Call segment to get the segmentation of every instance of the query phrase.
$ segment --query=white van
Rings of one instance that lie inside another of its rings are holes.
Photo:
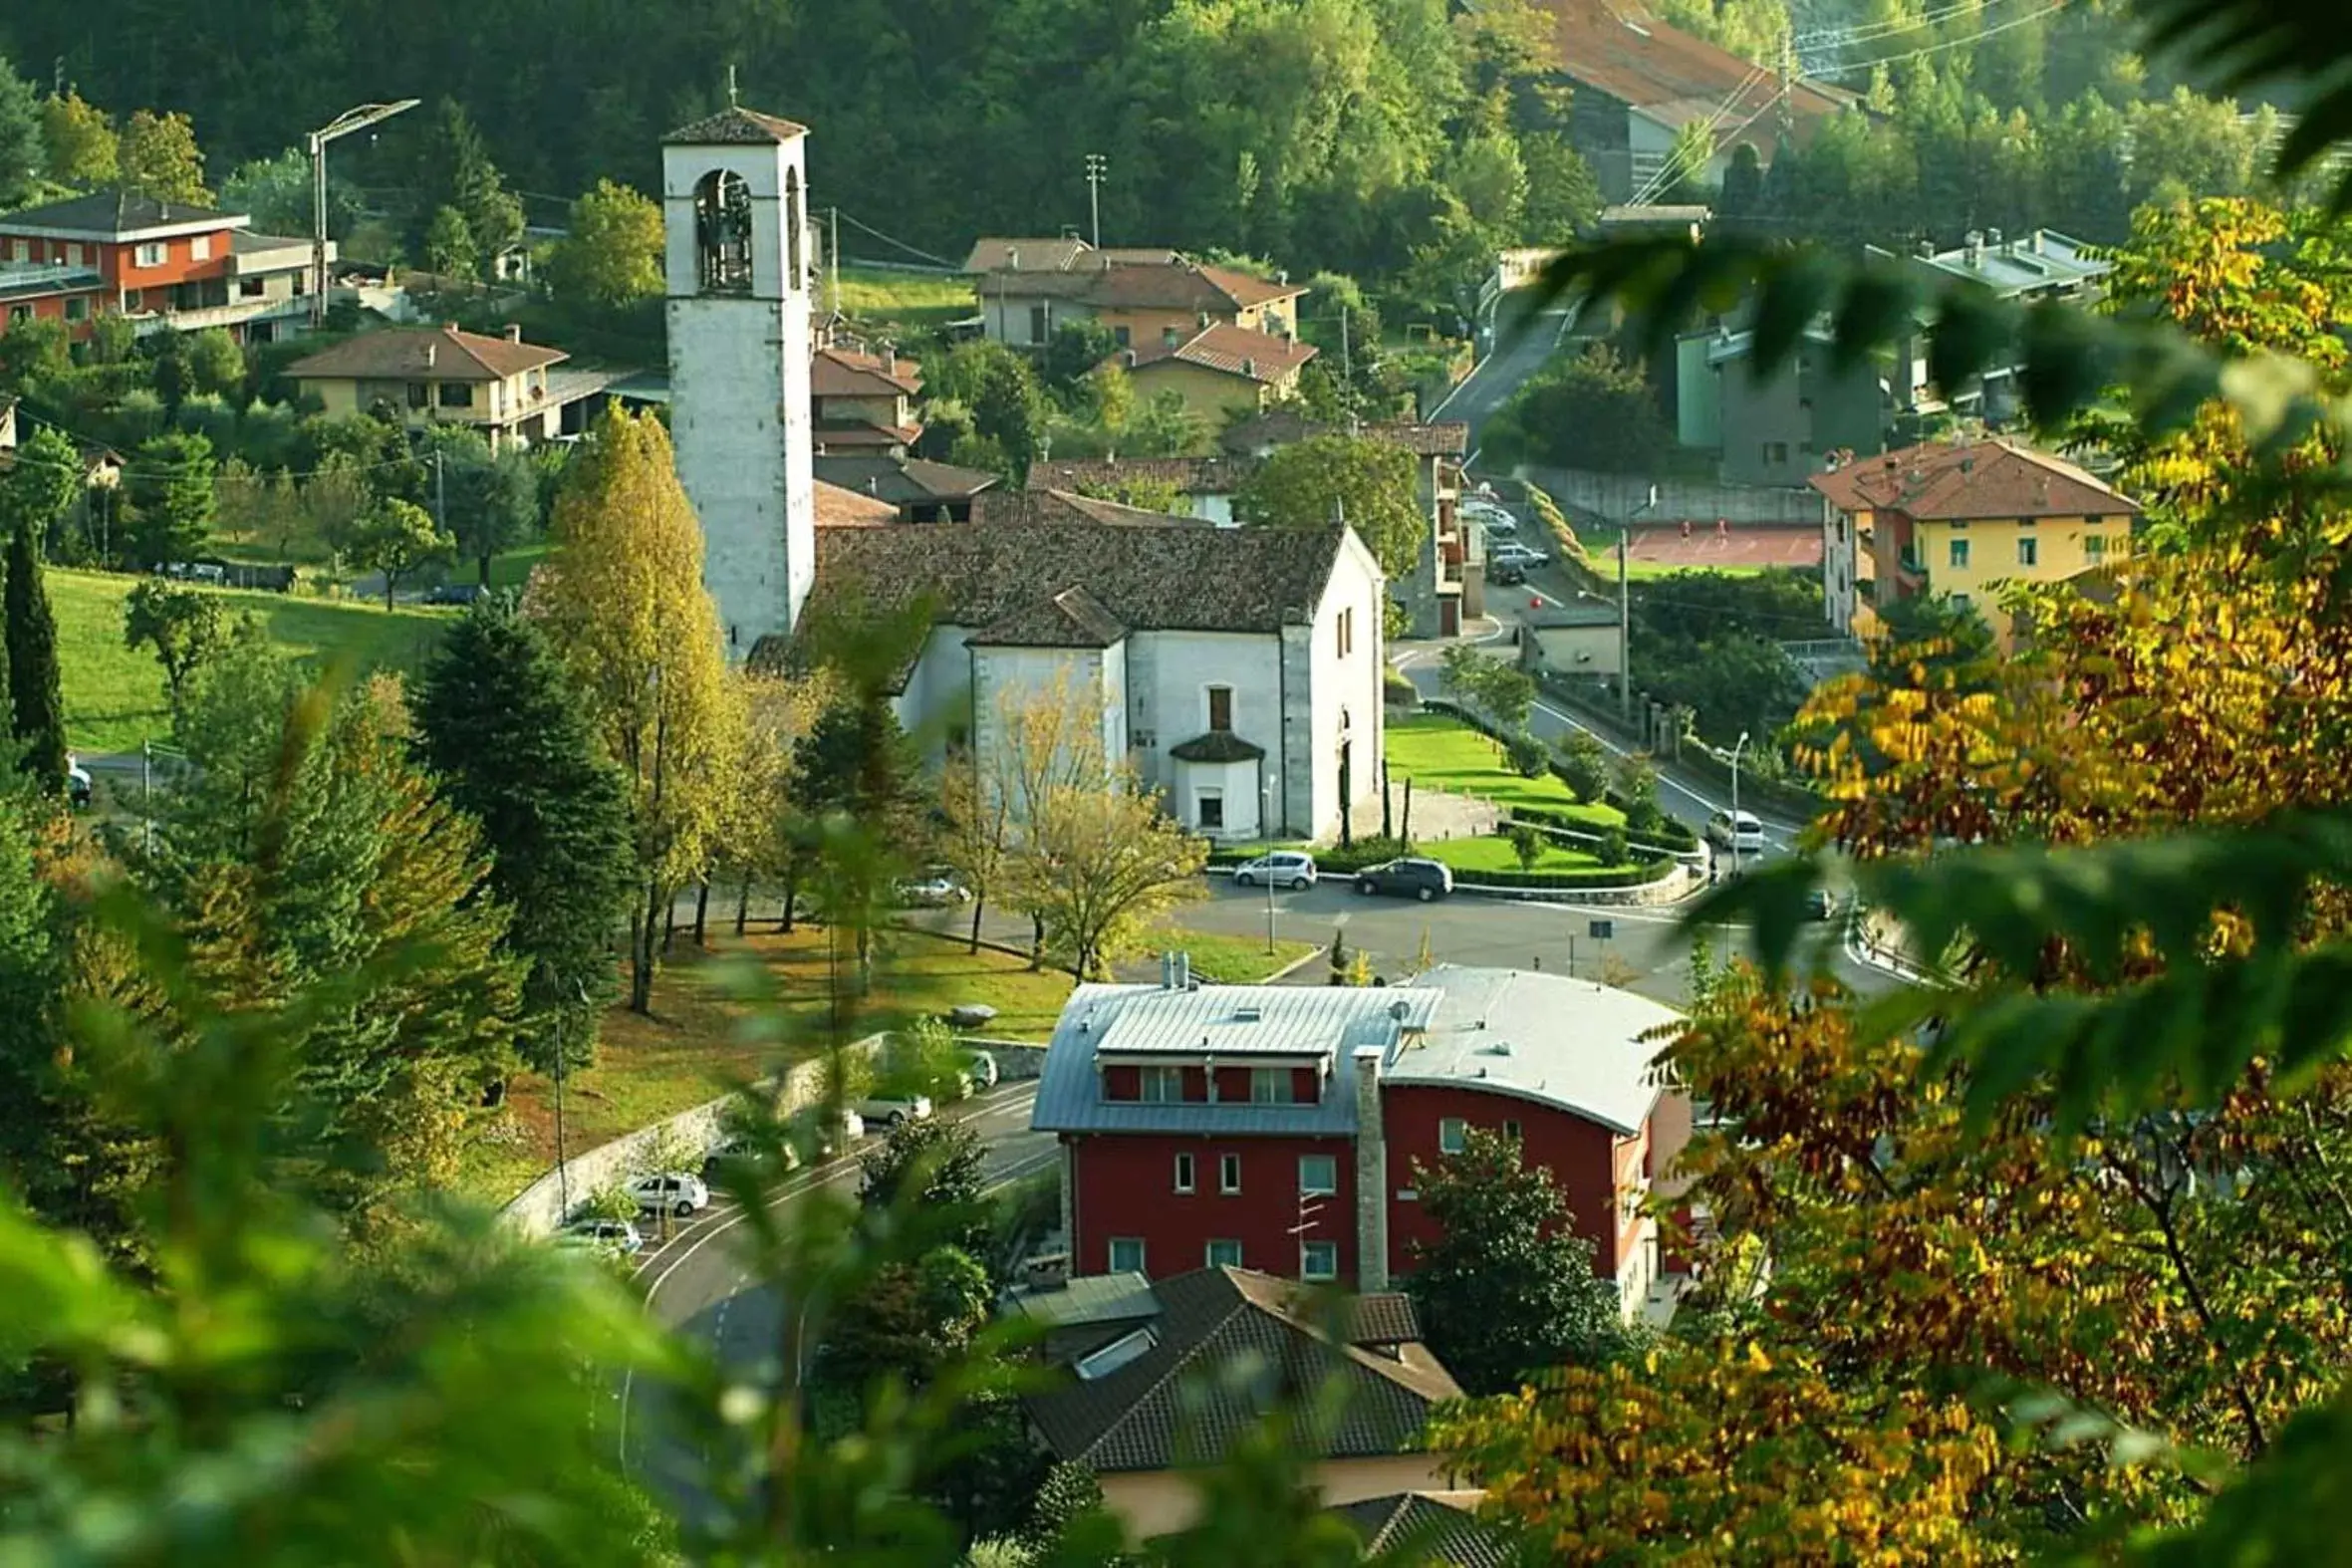
[[[1763,854],[1768,848],[1760,820],[1747,812],[1715,811],[1707,822],[1706,835],[1711,842],[1739,853]]]

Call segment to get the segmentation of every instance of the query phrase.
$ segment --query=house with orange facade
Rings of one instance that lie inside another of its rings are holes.
[[[116,191],[96,191],[0,215],[0,311],[8,325],[37,318],[62,322],[76,340],[86,338],[99,315],[124,315],[140,331],[226,329],[242,343],[266,343],[303,330],[309,325],[316,259],[311,238],[256,234],[249,216]]]
[[[1839,633],[1866,637],[1879,629],[1879,614],[1904,598],[1944,594],[1978,612],[2004,643],[2012,639],[2011,617],[1998,600],[2007,585],[2065,582],[2129,559],[2140,504],[2071,462],[2006,436],[1927,443],[1850,461],[1807,480],[1824,497],[1823,564],[1826,616]]]

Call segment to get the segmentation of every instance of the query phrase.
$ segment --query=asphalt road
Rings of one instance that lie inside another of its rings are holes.
[[[735,1200],[715,1193],[712,1207],[684,1221],[671,1221],[673,1233],[639,1257],[635,1270],[650,1308],[663,1325],[683,1329],[713,1345],[723,1365],[761,1383],[772,1379],[786,1305],[777,1290],[755,1279],[737,1245],[746,1216]],[[986,1145],[984,1176],[992,1188],[1050,1167],[1058,1155],[1055,1137],[1028,1130],[1036,1084],[1008,1083],[940,1114],[970,1123]],[[625,1463],[684,1488],[694,1460],[661,1432],[660,1393],[631,1379],[616,1390],[616,1438]],[[824,1188],[854,1191],[859,1176],[857,1150],[841,1158],[797,1172],[776,1187],[768,1200],[772,1209],[786,1209]]]
[[[1471,451],[1475,454],[1486,419],[1550,359],[1560,346],[1572,318],[1566,310],[1553,310],[1530,316],[1515,316],[1506,295],[1494,350],[1427,415],[1431,420],[1465,421],[1471,428]]]

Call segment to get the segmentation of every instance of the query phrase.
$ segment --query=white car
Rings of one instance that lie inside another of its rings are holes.
[[[1511,542],[1515,540],[1518,530],[1518,523],[1509,517],[1497,514],[1472,513],[1471,518],[1481,525],[1489,541]]]
[[[1516,542],[1505,542],[1491,546],[1487,555],[1490,561],[1527,567],[1544,565],[1551,559],[1546,553]]]
[[[76,807],[88,807],[92,801],[94,790],[93,778],[87,768],[80,764],[78,757],[69,754],[67,771],[70,803]]]
[[[1233,880],[1236,887],[1254,887],[1261,884],[1295,890],[1314,887],[1319,877],[1316,863],[1311,855],[1294,851],[1278,851],[1259,857],[1234,869]]]
[[[853,1113],[867,1123],[879,1123],[887,1129],[896,1129],[906,1121],[926,1119],[933,1114],[933,1106],[928,1097],[922,1094],[878,1096],[858,1101]]]
[[[643,1176],[631,1184],[630,1191],[642,1211],[650,1213],[666,1212],[683,1217],[708,1206],[710,1197],[707,1185],[699,1176],[687,1173],[671,1172]]]
[[[1768,847],[1761,821],[1747,812],[1716,811],[1710,817],[1706,826],[1706,836],[1713,843],[1740,853],[1764,853]]]
[[[972,895],[952,874],[944,871],[931,871],[918,878],[903,880],[896,885],[896,894],[901,905],[915,907],[940,907],[968,902]]]
[[[612,1253],[624,1257],[635,1256],[644,1249],[644,1237],[629,1220],[601,1218],[578,1221],[567,1227],[560,1238],[560,1243],[566,1246]]]

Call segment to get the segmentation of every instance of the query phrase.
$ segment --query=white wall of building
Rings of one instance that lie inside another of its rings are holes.
[[[1384,734],[1383,693],[1385,578],[1370,551],[1350,532],[1312,622],[1310,724],[1314,751],[1312,825],[1315,836],[1336,832],[1343,812],[1359,802],[1377,799]],[[1350,742],[1349,798],[1342,801],[1339,757],[1343,733]],[[1348,653],[1340,653],[1340,624],[1345,613],[1352,623]]]
[[[814,501],[809,388],[811,251],[806,242],[805,137],[781,143],[664,146],[663,198],[672,430],[680,478],[706,536],[704,579],[716,600],[730,659],[743,659],[761,637],[789,632],[815,578]],[[752,282],[748,294],[704,293],[700,287],[695,216],[695,187],[713,170],[742,177],[752,200]]]

